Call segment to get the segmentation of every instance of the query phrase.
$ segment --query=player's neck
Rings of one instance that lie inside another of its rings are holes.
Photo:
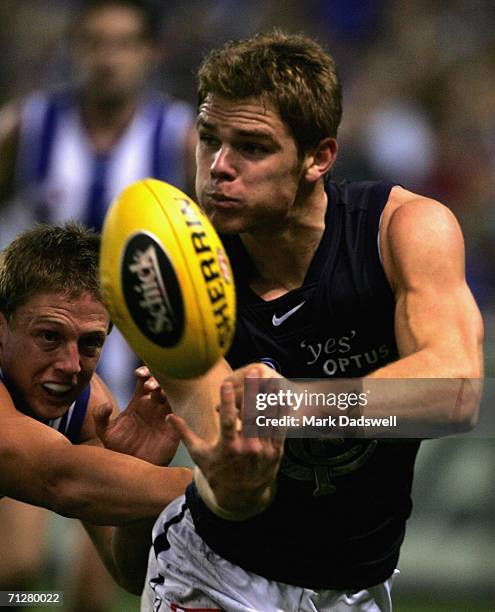
[[[108,101],[82,97],[81,102],[81,113],[82,121],[95,152],[103,154],[110,151],[130,124],[135,114],[138,105],[138,101],[135,97],[124,99]]]
[[[241,238],[256,268],[258,275],[251,281],[251,288],[261,297],[266,300],[274,299],[302,285],[325,228],[325,216],[327,205],[327,198],[323,188],[315,193],[285,226],[281,227],[275,231],[271,228],[264,229],[251,233],[242,234]]]

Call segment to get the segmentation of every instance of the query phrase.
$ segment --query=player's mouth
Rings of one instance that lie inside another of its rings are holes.
[[[73,391],[73,386],[69,384],[64,384],[52,382],[41,383],[43,388],[50,396],[58,398],[63,398]]]
[[[240,202],[239,199],[234,198],[231,196],[223,193],[217,192],[210,192],[206,194],[206,201],[207,205],[213,206],[217,208],[230,208],[236,206],[238,206]]]

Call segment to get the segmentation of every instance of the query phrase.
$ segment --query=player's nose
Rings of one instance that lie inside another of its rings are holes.
[[[210,173],[213,178],[235,178],[236,171],[232,149],[226,145],[222,145],[214,154],[210,168]]]
[[[80,355],[77,343],[68,343],[60,350],[57,357],[56,368],[65,374],[72,375],[80,373],[81,369]]]

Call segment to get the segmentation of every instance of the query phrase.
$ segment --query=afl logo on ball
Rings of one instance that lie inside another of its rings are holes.
[[[130,238],[125,246],[121,266],[121,281],[125,301],[134,322],[139,329],[149,340],[162,347],[172,347],[178,342],[182,335],[184,324],[184,309],[180,287],[173,268],[168,257],[159,242],[152,235],[143,232],[135,234]]]

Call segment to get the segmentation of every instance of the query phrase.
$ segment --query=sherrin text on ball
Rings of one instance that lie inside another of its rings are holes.
[[[203,211],[186,195],[172,185],[153,179],[146,179],[131,184],[114,201],[105,220],[102,235],[100,270],[103,297],[112,319],[134,350],[154,372],[177,378],[191,378],[205,373],[230,347],[235,327],[235,290],[233,276],[229,261],[219,237]]]

